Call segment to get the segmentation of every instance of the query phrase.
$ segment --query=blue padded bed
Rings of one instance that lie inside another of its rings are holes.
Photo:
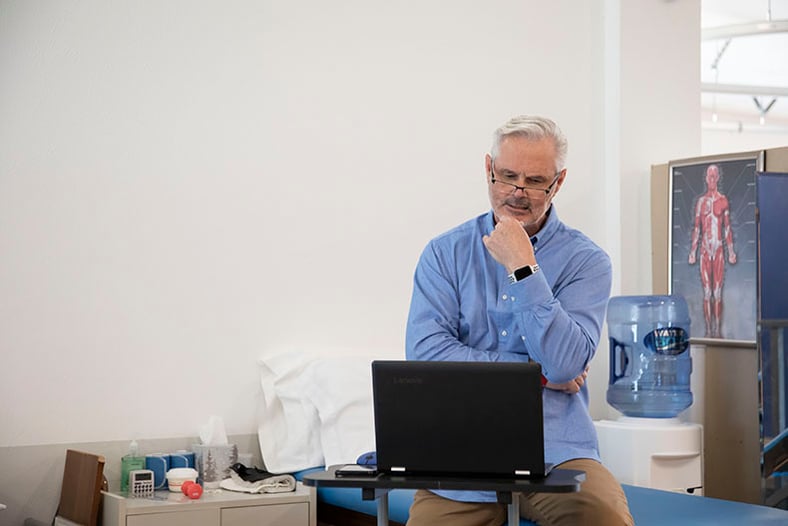
[[[636,526],[652,526],[665,525],[676,526],[691,525],[695,526],[788,525],[788,511],[768,507],[639,487],[623,485]],[[373,526],[376,513],[376,502],[361,500],[361,489],[335,488],[318,488],[317,493],[319,522],[336,526],[369,524]],[[394,490],[389,493],[389,515],[391,523],[406,524],[408,512],[415,490]],[[314,470],[306,470],[296,474],[296,478],[301,479],[303,475]],[[534,525],[531,521],[521,520],[521,526]]]

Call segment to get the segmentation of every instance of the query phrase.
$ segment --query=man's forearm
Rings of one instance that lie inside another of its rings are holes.
[[[552,383],[561,384],[570,381],[581,375],[596,351],[612,282],[612,271],[608,259],[600,258],[594,262],[586,262],[582,270],[583,276],[577,276],[569,283],[557,290],[555,297],[546,282],[537,279],[525,285],[520,296],[528,298],[521,312],[521,325],[525,330],[523,338],[530,356],[542,365],[544,374]]]
[[[450,335],[437,333],[426,337],[419,338],[418,342],[411,342],[410,331],[418,329],[409,329],[406,339],[406,358],[410,360],[457,361],[480,361],[491,362],[504,361],[508,362],[521,361],[529,361],[528,354],[493,350],[480,350],[461,343]]]

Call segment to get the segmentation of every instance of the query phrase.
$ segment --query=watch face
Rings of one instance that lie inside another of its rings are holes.
[[[521,280],[533,274],[539,270],[539,265],[529,265],[516,269],[510,276],[510,282],[513,283]]]

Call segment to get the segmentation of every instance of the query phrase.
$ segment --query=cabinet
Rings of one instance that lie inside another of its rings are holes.
[[[299,483],[295,492],[253,495],[222,490],[206,491],[200,499],[192,500],[180,493],[164,491],[158,492],[150,499],[127,498],[119,493],[103,492],[103,526],[312,526],[316,526],[316,502],[314,489],[305,487]]]

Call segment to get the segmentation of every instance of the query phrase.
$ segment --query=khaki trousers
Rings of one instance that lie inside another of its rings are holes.
[[[592,525],[609,526],[621,525],[634,526],[634,521],[629,511],[626,497],[620,485],[608,470],[598,462],[590,459],[577,459],[560,464],[559,468],[586,471],[586,478],[577,493],[534,493],[520,496],[520,515],[542,526],[563,526]],[[431,526],[445,524],[453,526],[501,526],[507,521],[507,510],[505,504],[460,502],[443,498],[427,490],[418,490],[410,510],[407,526]]]

